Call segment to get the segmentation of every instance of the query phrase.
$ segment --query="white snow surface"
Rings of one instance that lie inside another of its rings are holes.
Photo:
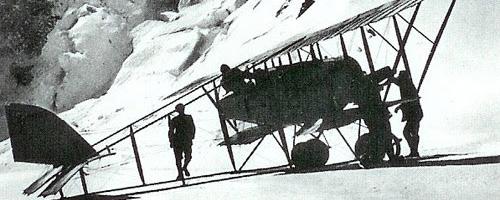
[[[302,2],[298,0],[276,1],[250,0],[237,10],[235,5],[240,1],[206,0],[201,3],[181,9],[178,18],[170,22],[146,21],[135,27],[127,37],[131,38],[133,50],[124,60],[120,68],[112,69],[95,66],[96,73],[109,73],[113,70],[120,70],[105,95],[81,103],[59,115],[75,127],[90,144],[169,102],[165,97],[197,78],[218,72],[220,64],[225,63],[234,66],[283,42],[339,22],[388,1],[384,0],[363,1],[359,0],[345,0],[339,1],[319,0],[300,18],[296,18]],[[274,173],[138,195],[142,199],[274,199],[489,199],[500,195],[498,184],[500,163],[487,165],[395,168],[360,170],[344,170],[299,174],[288,174]],[[437,54],[434,64],[438,75],[429,75],[429,80],[424,85],[422,102],[425,114],[421,129],[421,155],[456,153],[465,153],[469,155],[455,156],[443,159],[458,159],[482,156],[495,156],[499,154],[500,137],[493,133],[493,127],[475,128],[477,120],[487,120],[491,124],[498,122],[498,106],[491,107],[489,112],[479,105],[486,115],[467,107],[477,105],[475,101],[464,99],[460,89],[475,92],[476,96],[487,97],[498,94],[492,91],[483,93],[461,81],[467,77],[451,68],[450,63],[460,66],[473,62],[466,55],[458,61],[453,61],[452,50],[456,41],[443,39],[445,53]],[[193,160],[190,166],[191,175],[199,175],[232,170],[225,147],[215,146],[222,138],[216,110],[206,97],[188,106],[186,112],[193,115],[197,128],[193,149]],[[78,73],[78,66],[90,66],[85,63],[85,54],[99,54],[119,57],[118,53],[124,48],[111,49],[111,44],[124,46],[125,42],[111,42],[108,46],[88,48],[82,53],[78,47],[88,47],[92,39],[123,38],[120,20],[98,8],[96,12],[77,22],[71,30],[76,29],[80,23],[91,23],[103,29],[93,28],[83,32],[89,38],[73,39],[77,52],[64,54],[59,60],[71,74],[66,75],[68,84],[86,84],[82,82],[71,82],[70,77],[80,80],[100,78],[91,75]],[[112,148],[117,155],[94,162],[85,168],[89,190],[96,191],[141,184],[129,139]],[[168,144],[166,119],[136,134],[146,180],[149,183],[175,179],[176,172],[173,154]],[[48,166],[13,162],[9,140],[0,143],[0,197],[7,199],[36,199],[36,195],[25,197],[21,191],[47,170]],[[275,166],[285,164],[286,160],[273,139],[269,135],[244,169]],[[331,146],[329,164],[354,159],[336,131],[327,131],[326,136]],[[436,25],[431,29],[425,27],[438,24],[444,13],[437,13],[437,9],[446,9],[447,4],[429,0],[422,9],[431,9],[430,16],[416,24],[429,30],[438,30]],[[391,49],[379,48],[381,38],[369,37],[376,66],[391,65],[393,61],[386,59],[395,56]],[[350,55],[354,57],[367,69],[365,54],[357,49],[362,46],[359,34],[353,33],[345,35]],[[412,63],[421,67],[423,61],[416,59],[427,54],[422,48],[431,46],[418,39],[408,45]],[[80,179],[76,175],[63,189],[66,196],[82,194]],[[328,57],[340,55],[338,41],[322,42],[322,49]],[[253,147],[254,144],[233,147],[239,165]],[[357,125],[340,128],[352,145],[356,139]],[[401,137],[400,114],[393,113],[393,131]],[[466,3],[457,6],[457,15],[468,12]],[[387,20],[373,25],[384,32]],[[455,20],[450,21],[450,33],[460,24]],[[276,18],[276,11],[285,4],[289,6]],[[446,82],[451,82],[463,87],[454,89]],[[487,102],[481,98],[480,103],[491,105],[498,101]],[[308,140],[309,136],[300,136],[297,142]],[[485,66],[491,61],[483,61],[475,64]],[[206,178],[187,182],[208,181],[212,179]],[[390,97],[397,98],[398,94],[393,90]],[[403,142],[403,154],[409,153]],[[411,15],[411,10],[402,14],[407,17]],[[175,186],[180,183],[159,186]],[[395,33],[388,31],[390,38]],[[479,85],[487,80],[478,80]],[[70,90],[70,86],[60,91]],[[120,136],[127,134],[125,130]]]

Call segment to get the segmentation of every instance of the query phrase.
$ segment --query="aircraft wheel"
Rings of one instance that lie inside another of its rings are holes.
[[[361,164],[365,167],[369,167],[376,164],[381,163],[386,153],[383,143],[373,138],[372,134],[366,133],[368,134],[361,135],[359,139],[356,141],[355,148],[355,152],[356,156],[360,159]],[[400,144],[401,140],[394,135],[392,135],[392,145],[394,156],[397,157],[401,154],[401,148]]]
[[[373,139],[372,140],[373,135],[368,133],[360,136],[358,140],[356,141],[355,146],[355,152],[356,156],[360,159],[360,163],[365,167],[368,167],[375,164],[379,163],[383,160],[385,153],[385,152],[382,147],[382,144],[373,144],[377,140]]]
[[[324,143],[318,139],[311,139],[311,140],[304,142],[296,144],[291,153],[291,157],[292,161],[296,168],[302,169],[306,168],[310,168],[319,167],[325,165],[328,160],[329,156],[329,147]]]

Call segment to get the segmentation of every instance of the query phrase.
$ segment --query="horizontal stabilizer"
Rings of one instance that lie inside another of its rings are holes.
[[[15,161],[20,162],[51,164],[56,166],[63,165],[69,166],[83,162],[88,158],[96,154],[96,152],[89,143],[88,143],[69,125],[52,112],[37,106],[17,103],[12,103],[6,106],[6,113],[9,133],[14,159]]]
[[[29,195],[33,194],[35,192],[39,189],[54,177],[60,172],[62,171],[62,166],[58,166],[60,167],[53,168],[49,170],[43,175],[29,186],[23,191],[24,194]]]
[[[63,172],[58,175],[54,181],[50,183],[48,187],[44,190],[42,192],[39,196],[44,197],[57,194],[68,181],[81,169],[85,166],[86,162],[76,165],[70,166],[63,170]]]
[[[66,166],[61,166],[52,169],[46,172],[43,176],[38,179],[27,188],[24,190],[24,194],[29,195],[34,193],[41,188],[51,180],[53,181],[46,187],[39,196],[43,196],[44,197],[50,195],[54,195],[61,190],[64,185],[75,175],[77,171],[81,169],[87,164],[95,160],[103,158],[109,156],[115,155],[115,153],[110,153],[108,154],[100,155],[87,160],[84,162],[78,164],[74,164]],[[54,181],[52,179],[55,177]]]

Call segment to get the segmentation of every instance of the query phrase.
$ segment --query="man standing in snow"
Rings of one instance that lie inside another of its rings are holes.
[[[195,126],[192,119],[191,115],[186,115],[184,112],[185,106],[181,103],[175,106],[175,111],[179,114],[171,120],[169,120],[169,130],[168,134],[170,143],[170,147],[173,148],[177,166],[178,174],[177,180],[181,180],[184,178],[183,173],[184,172],[186,176],[191,176],[187,168],[190,161],[192,157],[191,152],[192,154],[192,141],[195,135]],[[184,155],[184,164],[182,164],[183,153]]]
[[[418,147],[419,143],[419,134],[418,136],[420,122],[423,117],[423,112],[420,103],[418,99],[418,91],[412,81],[408,72],[403,70],[399,73],[398,78],[391,79],[391,83],[392,82],[399,86],[401,99],[406,100],[415,100],[410,102],[399,105],[395,110],[397,113],[400,109],[403,114],[402,121],[407,121],[403,131],[403,134],[408,144],[410,149],[410,153],[407,157],[419,157]]]

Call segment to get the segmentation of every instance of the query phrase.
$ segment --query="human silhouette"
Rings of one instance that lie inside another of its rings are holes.
[[[173,148],[176,161],[176,164],[178,173],[177,180],[180,180],[184,178],[183,173],[187,176],[191,176],[187,168],[189,163],[192,158],[192,141],[195,135],[195,126],[191,115],[184,114],[185,107],[182,103],[175,106],[175,111],[179,114],[171,120],[169,120],[169,129],[168,136],[169,134],[170,147]],[[182,164],[183,154],[184,156],[184,164]]]
[[[244,93],[253,87],[253,85],[251,82],[247,83],[245,82],[245,78],[249,79],[253,78],[251,73],[249,72],[243,71],[237,68],[235,68],[231,69],[228,65],[224,64],[222,64],[220,68],[220,70],[222,74],[221,85],[226,92],[230,92],[231,91],[235,94],[242,94]]]
[[[423,112],[419,100],[418,91],[412,81],[408,72],[403,70],[399,73],[398,77],[391,80],[394,83],[399,86],[401,99],[414,100],[410,102],[401,104],[400,106],[396,107],[395,111],[397,112],[401,110],[403,114],[402,121],[407,121],[403,131],[403,134],[407,142],[410,149],[410,153],[407,157],[419,157],[418,147],[419,143],[419,130],[420,122],[423,117]]]

